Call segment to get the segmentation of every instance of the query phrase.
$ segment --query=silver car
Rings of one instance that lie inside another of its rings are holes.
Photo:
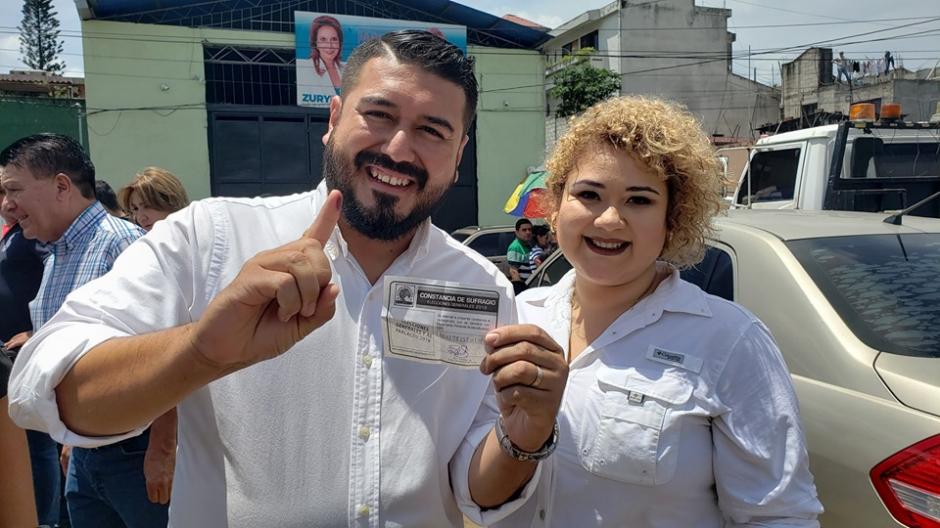
[[[508,276],[508,264],[506,260],[507,251],[509,246],[515,238],[514,226],[505,226],[483,227],[470,226],[455,230],[451,236],[487,258],[496,265],[502,272]]]
[[[736,210],[716,221],[717,233],[702,264],[681,274],[710,293],[738,302],[753,312],[770,327],[789,365],[799,399],[813,473],[826,513],[820,518],[823,527],[866,528],[898,526],[940,528],[940,220],[905,216],[900,226],[883,222],[885,214],[829,211],[800,211]],[[531,287],[555,283],[571,266],[558,252],[540,267],[529,282]]]

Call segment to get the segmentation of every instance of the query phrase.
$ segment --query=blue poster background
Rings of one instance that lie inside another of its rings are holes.
[[[295,16],[295,39],[297,78],[297,102],[298,106],[321,107],[328,107],[330,99],[339,93],[339,89],[328,73],[318,74],[311,59],[311,38],[310,31],[314,20],[321,16],[331,17],[340,23],[342,33],[342,44],[339,57],[340,63],[339,71],[341,79],[342,67],[354,48],[361,43],[380,36],[388,32],[403,29],[421,29],[430,31],[443,37],[466,53],[467,41],[465,26],[438,24],[404,20],[374,18],[296,11]]]

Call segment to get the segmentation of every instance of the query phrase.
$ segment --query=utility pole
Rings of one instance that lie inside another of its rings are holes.
[[[77,119],[79,142],[88,153],[89,150],[89,145],[85,145],[84,135],[83,131],[82,112],[82,107],[80,102],[75,102],[74,106],[76,110],[76,115]]]

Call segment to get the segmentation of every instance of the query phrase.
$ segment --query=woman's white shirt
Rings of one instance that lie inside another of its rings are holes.
[[[822,511],[809,468],[803,432],[799,421],[798,405],[786,365],[767,328],[741,306],[704,293],[674,272],[649,296],[623,314],[571,363],[569,377],[559,416],[560,438],[558,449],[543,467],[536,498],[497,526],[622,526],[652,528],[714,528],[728,526],[818,527],[817,516]],[[540,325],[567,351],[569,341],[570,303],[575,271],[571,271],[556,286],[527,291],[518,298],[519,322]]]

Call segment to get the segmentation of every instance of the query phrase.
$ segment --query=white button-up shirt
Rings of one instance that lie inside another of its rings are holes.
[[[712,528],[737,526],[818,527],[816,517],[822,510],[814,486],[798,414],[798,405],[786,366],[767,329],[756,318],[738,305],[703,293],[699,288],[681,280],[675,271],[648,297],[623,314],[572,362],[559,418],[560,442],[543,469],[536,497],[499,526],[612,526],[658,528]],[[573,269],[556,286],[527,291],[516,300],[521,322],[539,325],[567,350],[571,316],[570,303],[574,278]]]
[[[498,412],[488,378],[478,371],[384,356],[381,318],[383,279],[371,285],[337,230],[325,247],[340,291],[334,318],[281,356],[216,380],[179,404],[179,447],[170,513],[172,527],[413,526],[461,526],[461,509],[478,523],[489,523],[522,504],[535,489],[535,478],[520,498],[495,510],[480,512],[469,497],[468,468],[475,447],[492,427]],[[113,437],[85,437],[67,429],[58,415],[54,389],[78,358],[108,338],[141,334],[198,320],[213,297],[237,275],[244,262],[259,252],[299,238],[325,201],[325,186],[314,192],[281,198],[204,200],[170,217],[121,255],[110,274],[72,293],[61,311],[30,340],[16,364],[11,387],[11,414],[20,426],[45,430],[63,444],[88,447],[110,443],[141,433],[142,429]],[[456,281],[501,289],[501,310],[508,312],[505,320],[515,321],[510,285],[495,266],[427,222],[420,228],[409,248],[387,269],[387,275]]]

